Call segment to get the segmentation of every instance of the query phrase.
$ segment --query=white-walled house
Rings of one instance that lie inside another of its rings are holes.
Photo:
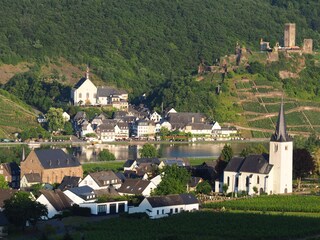
[[[116,189],[120,187],[122,182],[121,181],[119,177],[112,171],[99,171],[101,172],[96,172],[90,173],[79,183],[79,187],[84,186],[88,186],[92,188],[94,190],[106,189],[112,186]]]
[[[92,216],[93,215],[103,215],[116,214],[126,212],[128,212],[128,201],[109,201],[111,202],[95,203],[80,203],[79,206],[82,207],[86,208],[90,208]]]
[[[48,210],[48,214],[47,216],[49,219],[53,217],[58,214],[61,214],[63,210],[64,210],[70,207],[72,202],[61,190],[58,189],[54,191],[45,190],[41,190],[41,195],[35,200],[38,202],[46,206]]]
[[[147,180],[135,179],[126,179],[119,189],[118,190],[119,194],[123,196],[124,195],[141,195],[146,197],[150,196],[151,192],[156,188],[156,185],[152,182]]]
[[[199,201],[194,195],[190,194],[177,194],[175,195],[160,196],[148,197],[143,200],[138,207],[133,207],[129,208],[129,214],[136,213],[147,213],[150,218],[153,219],[165,217],[185,211],[191,212],[199,210]]]
[[[76,204],[78,205],[81,203],[91,202],[95,202],[97,197],[94,191],[91,187],[87,186],[80,186],[82,187],[77,187],[66,190],[63,192],[72,202],[72,204]]]
[[[161,115],[159,114],[155,111],[151,114],[150,113],[149,119],[156,123],[161,121],[162,119]]]
[[[273,194],[291,193],[292,191],[293,152],[293,142],[291,137],[287,134],[284,111],[282,101],[279,113],[275,132],[271,137],[269,145],[269,155],[265,154],[257,155],[250,155],[244,158],[240,157],[235,157],[231,159],[224,171],[223,184],[229,185],[228,192],[234,192],[245,191],[249,194],[254,194],[254,188],[256,188],[258,194],[264,193]]]

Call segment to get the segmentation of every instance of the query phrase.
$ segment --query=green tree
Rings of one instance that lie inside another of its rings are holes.
[[[209,194],[212,190],[210,183],[208,181],[204,181],[200,183],[199,183],[196,188],[196,192],[199,193],[205,194]]]
[[[64,125],[64,134],[67,135],[72,135],[73,133],[73,128],[71,122],[65,122]]]
[[[249,155],[250,154],[261,154],[268,153],[268,151],[264,145],[263,144],[259,144],[255,146],[249,146],[245,148],[241,151],[240,156],[245,157]]]
[[[219,161],[220,160],[224,161],[229,162],[233,156],[233,151],[230,145],[229,144],[225,144],[219,157]]]
[[[50,132],[55,131],[59,131],[63,129],[64,125],[63,114],[63,109],[59,108],[55,108],[51,107],[48,111],[46,115],[48,127],[48,129]]]
[[[141,159],[142,158],[148,158],[159,157],[159,153],[155,147],[151,144],[147,143],[148,144],[144,144],[143,146],[139,151]]]
[[[99,152],[98,157],[99,161],[111,161],[116,160],[115,155],[110,152],[109,150],[105,149],[103,149],[103,150]]]
[[[47,216],[48,212],[46,206],[38,202],[31,200],[30,195],[25,192],[20,191],[10,198],[4,201],[4,213],[8,219],[10,223],[18,227],[20,227],[24,230],[28,220],[34,227],[37,223],[42,217]]]
[[[312,174],[312,173],[315,169],[315,164],[313,159],[310,153],[307,149],[294,149],[293,152],[293,177],[297,179],[298,185],[298,190],[300,187],[300,185],[302,178],[308,176]]]
[[[9,186],[7,181],[6,181],[4,176],[2,175],[0,175],[0,189],[9,189]]]
[[[190,173],[184,168],[176,166],[178,165],[174,165],[172,166],[165,166],[162,170],[162,180],[155,190],[153,194],[156,195],[161,195],[176,194],[183,193],[187,191],[187,184],[190,178]]]

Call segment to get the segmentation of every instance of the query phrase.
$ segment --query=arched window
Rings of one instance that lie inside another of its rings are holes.
[[[257,184],[259,184],[260,180],[258,175],[257,178]]]
[[[227,184],[229,187],[230,183],[230,177],[227,177]]]
[[[86,97],[88,100],[89,96],[89,92],[86,93]]]
[[[79,97],[81,100],[82,96],[82,93],[79,93]]]

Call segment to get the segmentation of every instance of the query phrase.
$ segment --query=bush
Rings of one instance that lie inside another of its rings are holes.
[[[110,152],[108,151],[110,150],[104,149],[99,153],[98,157],[99,161],[111,161],[116,160],[115,155]]]

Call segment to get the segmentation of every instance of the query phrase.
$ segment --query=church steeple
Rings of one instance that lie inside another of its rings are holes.
[[[286,127],[285,117],[284,110],[283,101],[283,97],[281,103],[281,104],[278,116],[277,124],[275,133],[271,136],[271,141],[281,142],[285,142],[292,141],[291,137],[287,134]]]
[[[89,65],[87,65],[86,74],[86,79],[89,79]]]

